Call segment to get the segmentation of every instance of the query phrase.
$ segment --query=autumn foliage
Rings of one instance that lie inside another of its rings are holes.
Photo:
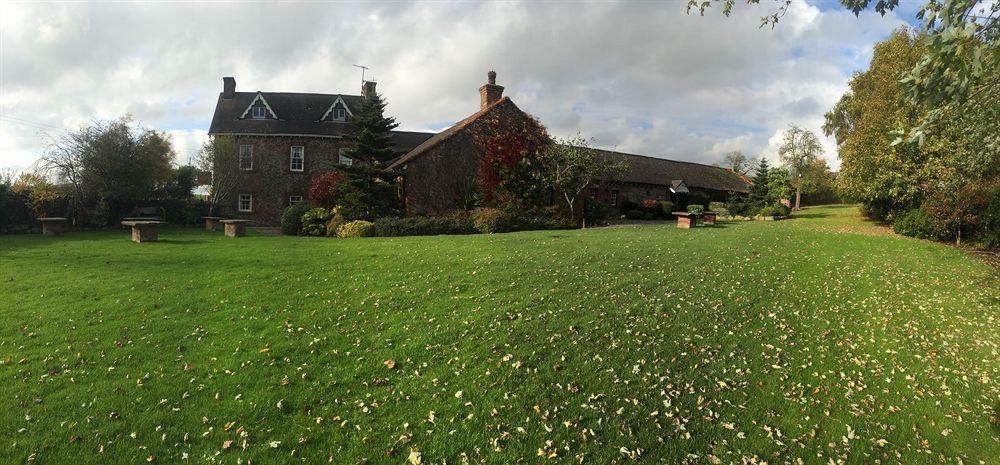
[[[315,205],[327,207],[334,205],[341,192],[341,183],[346,180],[346,176],[342,171],[334,170],[315,177],[312,181],[310,187],[310,201]]]
[[[525,201],[537,196],[537,183],[531,171],[533,163],[540,152],[550,141],[544,127],[532,119],[503,129],[496,134],[480,139],[484,152],[479,171],[479,180],[486,202],[503,203],[510,201]]]

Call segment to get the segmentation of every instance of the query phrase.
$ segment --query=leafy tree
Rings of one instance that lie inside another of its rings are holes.
[[[240,179],[238,156],[238,150],[234,140],[229,137],[216,136],[207,141],[203,146],[197,157],[197,165],[200,170],[211,172],[209,203],[209,213],[213,215],[218,213],[219,206],[229,202],[237,187]]]
[[[174,154],[169,137],[165,133],[136,126],[129,115],[115,120],[94,122],[52,141],[41,159],[43,169],[54,174],[72,187],[72,206],[77,217],[100,198],[121,203],[135,203],[157,198],[161,196],[173,176],[172,160]]]
[[[196,169],[192,166],[179,166],[173,172],[173,178],[168,185],[166,189],[167,195],[171,198],[181,200],[189,200],[192,195],[192,190],[196,184],[196,178],[197,174]]]
[[[723,166],[731,169],[735,172],[741,175],[746,176],[753,170],[757,163],[756,159],[752,157],[747,157],[739,150],[727,153],[724,157],[723,162]]]
[[[766,205],[774,205],[788,200],[795,191],[791,181],[791,177],[788,170],[781,167],[769,169],[767,176],[767,186],[768,192]]]
[[[379,93],[369,92],[365,96],[360,106],[353,116],[352,123],[357,131],[348,138],[355,144],[345,153],[348,157],[370,163],[382,163],[392,159],[395,155],[391,131],[399,126],[393,117],[384,117],[384,111],[387,103]]]
[[[778,154],[784,166],[788,169],[790,181],[795,190],[794,210],[800,210],[801,193],[805,190],[808,192],[811,186],[806,179],[810,168],[822,153],[823,149],[816,135],[808,130],[793,125],[784,133],[782,145],[778,148]]]
[[[620,178],[629,167],[624,162],[603,155],[590,147],[591,141],[582,137],[578,134],[574,138],[557,140],[543,151],[539,160],[538,175],[543,184],[561,196],[565,202],[569,212],[574,213],[575,201],[584,190],[601,181],[612,181]]]

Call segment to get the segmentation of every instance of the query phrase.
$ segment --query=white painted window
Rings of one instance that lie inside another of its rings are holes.
[[[252,108],[252,119],[265,119],[267,116],[267,110],[265,106],[261,105],[262,106],[256,106]]]
[[[349,149],[345,148],[341,148],[339,152],[339,161],[338,159],[339,164],[347,166],[352,166],[353,162],[353,159],[345,155]]]
[[[239,145],[239,166],[240,170],[248,171],[252,170],[253,166],[253,161],[252,157],[253,147],[250,145]]]
[[[303,196],[299,195],[293,195],[289,197],[289,205],[299,203],[303,201]]]
[[[304,171],[304,146],[292,146],[290,154],[290,171]]]
[[[240,194],[238,202],[238,210],[241,212],[252,212],[252,194]]]
[[[610,205],[613,206],[617,206],[618,204],[618,191],[613,189],[610,193]]]
[[[337,121],[341,121],[346,119],[346,109],[342,108],[333,108],[331,114],[333,120]]]

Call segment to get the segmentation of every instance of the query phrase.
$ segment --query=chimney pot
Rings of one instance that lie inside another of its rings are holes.
[[[483,110],[499,101],[502,97],[504,87],[502,86],[496,85],[496,71],[488,71],[488,83],[480,87],[481,105],[481,110]]]
[[[229,100],[233,98],[235,93],[236,83],[234,77],[223,77],[224,86],[223,93],[223,99]]]

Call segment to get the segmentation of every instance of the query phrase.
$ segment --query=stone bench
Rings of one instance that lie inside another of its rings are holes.
[[[137,243],[150,242],[154,242],[158,241],[158,232],[157,227],[166,222],[158,221],[151,221],[147,220],[131,221],[127,220],[121,222],[122,225],[131,227],[132,235],[132,241]]]
[[[231,237],[242,237],[246,235],[246,224],[249,223],[249,220],[231,219],[219,221],[224,224],[225,235]]]
[[[205,231],[219,231],[222,227],[221,220],[223,219],[220,217],[207,216],[202,218],[205,222]]]
[[[702,213],[703,225],[715,225],[718,213],[711,211],[706,211]]]
[[[677,217],[677,228],[683,228],[688,229],[697,226],[697,215],[687,212],[670,212]]]
[[[45,236],[61,236],[66,229],[68,222],[68,218],[56,217],[50,217],[48,218],[38,218],[38,220],[42,225],[42,234]]]

